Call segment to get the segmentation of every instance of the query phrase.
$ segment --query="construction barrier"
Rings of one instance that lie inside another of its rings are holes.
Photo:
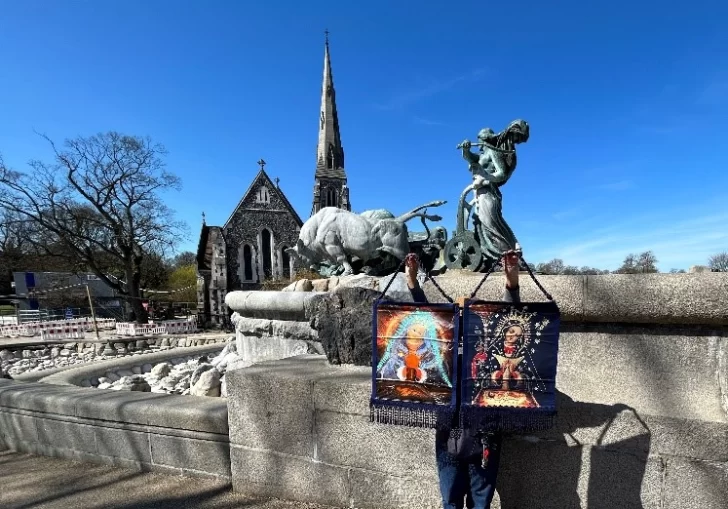
[[[73,327],[78,328],[86,332],[90,332],[94,330],[94,321],[90,318],[78,318],[67,320],[58,320],[43,322],[26,322],[16,325],[4,325],[0,326],[0,337],[9,337],[13,338],[20,337],[31,337],[39,335],[42,336],[44,331],[53,331],[69,327]],[[96,319],[96,327],[100,330],[107,330],[114,329],[116,325],[116,320],[105,318]]]
[[[49,341],[71,339],[84,339],[85,336],[83,328],[78,326],[69,326],[60,328],[48,329],[41,331],[41,339],[44,341]]]
[[[184,320],[171,320],[152,322],[145,324],[140,324],[125,322],[120,322],[116,323],[116,335],[127,336],[168,335],[169,334],[187,334],[197,332],[197,324],[195,320],[182,319]]]

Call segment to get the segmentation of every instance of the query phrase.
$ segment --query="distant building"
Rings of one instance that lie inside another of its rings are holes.
[[[265,160],[258,161],[260,169],[224,226],[208,226],[204,218],[197,251],[198,303],[198,315],[203,322],[221,324],[228,313],[223,301],[227,292],[242,289],[258,289],[265,280],[291,279],[295,272],[294,262],[285,250],[295,245],[303,223],[281,189],[277,178],[273,183],[265,170]],[[324,207],[334,207],[351,210],[337,110],[328,43],[328,38],[325,45],[324,67],[313,197],[311,216]]]
[[[14,272],[13,277],[19,310],[37,310],[43,300],[52,299],[60,303],[56,307],[65,306],[64,297],[76,289],[84,292],[87,284],[93,300],[100,308],[115,309],[121,308],[122,303],[116,291],[94,274],[90,273],[82,274],[77,274],[62,272]]]

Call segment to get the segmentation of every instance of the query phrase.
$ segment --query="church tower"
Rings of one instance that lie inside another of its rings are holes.
[[[311,216],[324,207],[336,207],[347,210],[351,210],[347,180],[344,165],[344,152],[341,141],[330,58],[328,31],[326,33],[324,64],[317,155],[313,203]]]

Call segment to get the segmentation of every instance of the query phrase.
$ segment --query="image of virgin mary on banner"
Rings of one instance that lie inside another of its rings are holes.
[[[377,302],[374,307],[372,357],[372,394],[371,398],[372,420],[379,423],[423,427],[436,427],[438,422],[453,415],[456,401],[458,326],[459,309],[456,305]]]
[[[477,429],[500,431],[535,431],[551,428],[556,411],[555,388],[560,320],[559,310],[555,302],[546,302],[513,304],[500,302],[466,301],[463,311],[463,350],[461,415],[464,423]]]

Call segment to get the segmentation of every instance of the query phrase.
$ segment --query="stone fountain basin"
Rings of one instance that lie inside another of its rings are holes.
[[[154,353],[90,363],[51,374],[40,379],[40,382],[58,385],[70,385],[84,387],[96,387],[99,383],[98,379],[112,373],[118,377],[125,376],[118,371],[133,371],[138,368],[139,373],[145,373],[150,371],[154,365],[164,362],[175,364],[198,358],[203,355],[211,353],[219,353],[224,347],[225,343],[172,349]]]

